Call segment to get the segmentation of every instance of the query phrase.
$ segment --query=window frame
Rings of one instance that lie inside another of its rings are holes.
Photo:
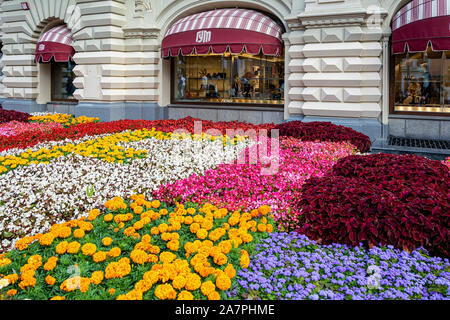
[[[199,105],[200,107],[211,106],[233,106],[237,107],[242,106],[247,107],[272,108],[276,108],[282,110],[284,109],[286,102],[285,96],[287,92],[283,91],[283,96],[282,103],[250,103],[244,102],[240,103],[226,102],[219,102],[197,101],[177,101],[175,98],[175,78],[173,73],[175,66],[175,57],[169,57],[165,59],[170,59],[170,105],[183,105],[188,106]],[[286,69],[283,73],[284,75],[283,79],[286,83]],[[285,57],[283,52],[283,65],[285,62]]]
[[[390,86],[389,91],[389,115],[403,115],[420,116],[445,117],[450,117],[450,112],[432,112],[410,111],[401,111],[395,110],[395,54],[392,53],[392,36],[391,36],[388,49],[389,51],[389,82]],[[441,107],[442,109],[442,104]]]
[[[55,59],[53,57],[48,63],[52,64],[51,65],[50,70],[51,68],[51,102],[61,102],[74,103],[78,103],[78,100],[76,99],[61,99],[55,98],[54,85],[54,70],[56,63],[59,63],[53,60]]]

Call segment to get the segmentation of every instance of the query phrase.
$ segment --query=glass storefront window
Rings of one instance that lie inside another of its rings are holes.
[[[450,113],[450,75],[449,71],[450,65],[450,51],[442,52],[435,52],[429,47],[426,52],[411,53],[399,54],[394,56],[395,61],[394,106],[394,111],[446,113]]]
[[[191,103],[268,104],[284,104],[284,57],[274,57],[262,55],[254,55],[242,54],[236,55],[227,53],[222,55],[202,55],[178,56],[173,59],[173,102]]]
[[[69,60],[68,62],[51,62],[52,66],[52,100],[57,101],[65,101],[75,100],[73,94],[76,89],[73,83],[75,76],[73,70],[75,63]]]

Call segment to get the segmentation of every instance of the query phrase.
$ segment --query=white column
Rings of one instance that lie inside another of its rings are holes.
[[[388,125],[389,117],[389,109],[390,99],[389,95],[390,91],[390,82],[389,84],[390,76],[390,70],[389,59],[390,55],[389,48],[389,35],[384,34],[382,40],[383,57],[382,68],[382,125]]]

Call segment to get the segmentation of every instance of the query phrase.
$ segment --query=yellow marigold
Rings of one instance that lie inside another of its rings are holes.
[[[17,294],[17,290],[15,289],[11,289],[9,290],[8,290],[6,294],[11,297]]]
[[[206,230],[211,230],[213,227],[213,221],[208,219],[206,219],[202,222],[201,227]]]
[[[266,230],[268,233],[272,233],[273,231],[273,226],[271,224],[267,224],[266,226]]]
[[[271,207],[267,205],[264,205],[258,208],[259,213],[263,215],[263,216],[266,215],[271,212]]]
[[[231,279],[235,277],[236,275],[236,271],[232,264],[228,264],[224,270],[224,273]]]
[[[159,200],[155,200],[151,202],[152,207],[156,209],[157,208],[159,208],[161,204]]]
[[[67,247],[67,253],[74,254],[78,252],[80,248],[81,245],[78,242],[74,241],[70,243],[69,243]]]
[[[83,230],[84,231],[90,231],[94,228],[93,227],[92,223],[84,221],[80,221],[79,224],[79,228]]]
[[[36,285],[37,279],[33,277],[27,277],[19,283],[19,287],[23,290],[28,287],[34,287]]]
[[[109,290],[108,288],[108,292],[110,295],[114,295],[114,294],[116,290],[114,288],[110,288]]]
[[[141,241],[144,243],[150,243],[151,241],[151,236],[149,234],[145,234],[142,238]]]
[[[266,232],[267,228],[268,227],[264,224],[260,223],[257,227],[258,231],[262,232]]]
[[[140,214],[142,213],[144,208],[141,206],[136,206],[133,210],[134,213],[136,214]]]
[[[39,240],[40,244],[46,246],[50,246],[53,242],[55,238],[55,236],[54,235],[50,233],[46,233],[41,236]]]
[[[180,276],[176,276],[172,282],[173,287],[178,290],[184,288],[186,284],[187,280],[184,276],[178,275]]]
[[[181,291],[178,295],[177,301],[178,300],[192,300],[194,299],[193,295],[188,291],[185,290]]]
[[[145,272],[143,276],[143,280],[153,285],[159,281],[159,273],[156,271],[150,270],[152,271],[149,271]]]
[[[60,290],[62,290],[68,292],[78,289],[82,292],[87,292],[89,288],[89,286],[91,282],[90,278],[88,278],[77,276],[75,276],[65,280],[60,286]]]
[[[157,263],[159,261],[158,256],[157,256],[153,254],[149,254],[148,257],[148,261],[146,262],[153,263]]]
[[[104,277],[104,273],[101,271],[96,271],[94,272],[93,272],[90,279],[93,284],[98,285],[103,281]]]
[[[163,223],[159,225],[158,228],[159,232],[162,233],[166,232],[168,229],[168,225],[165,223]]]
[[[219,254],[215,256],[214,256],[213,260],[215,264],[220,265],[220,266],[226,264],[228,261],[227,256],[225,254],[221,253]]]
[[[49,285],[54,285],[56,281],[57,280],[53,277],[49,275],[45,278],[45,282]]]
[[[62,238],[66,238],[70,236],[71,234],[71,228],[69,227],[62,227],[58,229],[57,237]]]
[[[106,260],[107,256],[107,253],[103,251],[98,251],[93,254],[93,261],[97,263],[101,262]]]
[[[92,256],[96,251],[96,245],[91,243],[85,243],[81,248],[82,253],[87,256]]]
[[[89,211],[89,214],[87,218],[88,221],[92,221],[96,219],[100,214],[100,211],[97,209],[93,209]]]
[[[146,252],[142,250],[138,249],[137,250],[133,250],[130,255],[131,260],[136,263],[139,264],[143,264],[147,262],[148,260],[148,256]]]
[[[64,296],[55,296],[50,299],[51,300],[66,300],[66,297]]]
[[[171,252],[162,252],[159,256],[159,260],[164,263],[171,263],[176,257],[176,255]]]
[[[250,264],[250,260],[248,252],[245,250],[241,250],[240,265],[244,268],[248,268],[249,264]]]
[[[176,291],[173,288],[170,284],[163,284],[157,286],[154,293],[157,298],[161,300],[171,299],[175,299],[177,295]]]
[[[232,245],[231,241],[227,240],[220,242],[218,246],[222,253],[227,254],[231,251],[232,247]]]
[[[35,240],[35,237],[31,236],[27,237],[25,237],[18,240],[15,245],[15,248],[19,250],[20,251],[25,250],[29,245],[30,244]]]
[[[172,240],[167,243],[167,248],[173,251],[178,251],[179,247],[179,241],[177,240]]]
[[[5,267],[12,263],[12,261],[11,260],[7,258],[2,258],[4,259],[0,259],[0,267]]]
[[[196,209],[191,207],[192,208],[188,208],[187,211],[188,214],[193,215],[196,213]]]
[[[28,264],[33,266],[34,269],[38,269],[42,264],[42,257],[39,255],[32,255],[32,256],[28,258],[27,262]]]
[[[246,243],[251,243],[249,242],[253,241],[253,236],[251,234],[247,233],[245,233],[245,234],[241,236],[241,239]]]
[[[216,291],[211,292],[208,296],[208,300],[220,300],[220,294]]]
[[[113,239],[109,237],[106,237],[102,239],[102,244],[105,246],[110,246],[112,244],[113,240]]]
[[[107,222],[108,222],[112,221],[114,217],[113,214],[106,214],[104,217],[104,221]]]
[[[184,223],[184,224],[189,225],[191,225],[193,222],[193,218],[191,216],[187,216],[186,218],[185,216]]]
[[[77,238],[83,238],[85,235],[85,231],[81,229],[76,229],[73,233],[74,237]]]
[[[111,248],[108,253],[108,256],[113,257],[119,257],[121,253],[121,249],[118,247],[113,247],[115,248]]]
[[[231,279],[225,274],[220,274],[216,279],[216,285],[218,289],[223,290],[221,291],[228,290],[231,286]]]
[[[150,231],[151,235],[158,235],[160,232],[158,227],[152,227]]]
[[[57,257],[53,256],[48,259],[44,266],[44,268],[46,271],[50,271],[54,269],[56,266],[58,259]]]
[[[192,291],[199,289],[201,285],[201,280],[200,276],[194,273],[192,273],[187,276],[187,279],[185,287],[187,290]]]
[[[8,275],[4,278],[4,279],[8,280],[10,284],[14,284],[18,281],[19,277],[16,273]]]
[[[208,296],[211,292],[215,291],[215,287],[216,287],[212,281],[207,281],[203,283],[202,284],[200,289],[203,294],[203,295]]]
[[[124,233],[125,236],[130,236],[134,235],[135,231],[136,231],[133,227],[129,227],[125,229],[123,233]]]
[[[105,277],[106,279],[117,278],[122,278],[127,275],[131,272],[131,266],[129,263],[129,259],[125,258],[121,258],[118,262],[112,262],[106,267],[105,272]]]

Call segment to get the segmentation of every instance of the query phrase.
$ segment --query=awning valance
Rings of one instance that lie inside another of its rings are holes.
[[[199,54],[208,54],[210,51],[217,54],[222,54],[228,51],[234,54],[242,53],[244,51],[250,54],[258,54],[261,52],[266,55],[276,56],[282,54],[283,48],[281,37],[282,30],[280,26],[270,18],[261,13],[252,10],[232,8],[234,9],[221,9],[204,12],[186,17],[176,22],[166,33],[162,43],[162,57],[177,56],[181,53],[182,55]]]
[[[410,52],[424,52],[430,44],[434,51],[441,51],[450,50],[450,0],[415,0],[410,2],[399,10],[394,17],[392,25],[392,53],[397,54],[403,53],[407,50]]]
[[[36,62],[49,62],[52,58],[57,62],[66,62],[74,56],[75,52],[72,46],[73,42],[72,33],[67,27],[63,25],[51,29],[43,34],[42,35],[39,40],[36,47],[35,58]]]

